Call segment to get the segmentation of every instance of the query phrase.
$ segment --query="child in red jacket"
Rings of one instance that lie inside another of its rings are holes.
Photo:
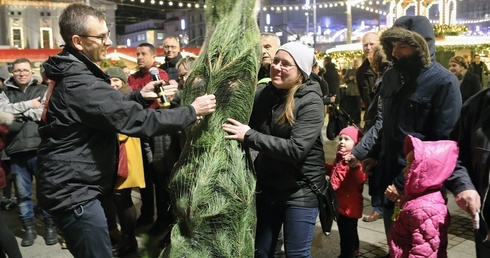
[[[362,171],[362,167],[358,161],[352,161],[348,158],[351,151],[363,135],[359,129],[353,126],[350,126],[343,129],[339,134],[339,139],[338,150],[333,165],[327,164],[327,175],[330,176],[331,183],[335,191],[338,202],[338,208],[339,216],[337,221],[340,237],[341,253],[339,258],[350,258],[358,256],[359,244],[359,239],[357,227],[358,219],[362,217],[363,203],[363,184],[367,179],[367,175]]]

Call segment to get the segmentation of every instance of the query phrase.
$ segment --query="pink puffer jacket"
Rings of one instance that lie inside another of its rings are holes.
[[[459,150],[456,142],[447,140],[433,141],[422,141],[409,135],[405,141],[404,152],[406,156],[412,149],[414,153],[414,160],[410,168],[405,182],[404,195],[401,205],[402,210],[392,224],[388,239],[391,257],[447,257],[447,234],[450,218],[444,199],[440,191],[443,183],[450,176],[454,169],[458,155]]]

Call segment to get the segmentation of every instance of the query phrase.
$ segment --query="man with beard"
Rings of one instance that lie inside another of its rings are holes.
[[[425,16],[403,16],[398,19],[391,28],[382,33],[380,40],[388,59],[393,62],[393,67],[383,74],[383,86],[380,93],[382,100],[383,128],[381,136],[381,146],[378,165],[375,175],[379,186],[386,196],[383,213],[386,234],[389,230],[394,209],[394,203],[402,197],[405,178],[402,171],[406,164],[402,149],[405,137],[411,135],[425,141],[434,140],[448,139],[453,128],[458,118],[462,103],[459,85],[457,78],[435,60],[435,36],[430,22]],[[388,186],[390,190],[386,190]]]
[[[159,68],[165,70],[171,80],[174,80],[178,81],[178,71],[176,67],[177,62],[182,58],[182,56],[180,52],[180,46],[178,38],[171,36],[168,37],[163,40],[163,46],[165,53],[165,63],[161,64]]]

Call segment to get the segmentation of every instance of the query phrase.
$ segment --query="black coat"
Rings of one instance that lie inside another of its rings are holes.
[[[476,75],[468,71],[467,71],[460,86],[460,89],[462,97],[462,101],[464,102],[469,98],[475,94],[482,89],[480,78]]]
[[[366,58],[356,72],[356,78],[358,90],[361,97],[361,99],[365,106],[365,109],[369,107],[373,98],[375,94],[373,90],[377,76],[374,71],[374,69],[370,65],[370,61]]]
[[[479,92],[465,102],[462,108],[460,117],[454,128],[450,138],[457,141],[460,149],[458,161],[455,169],[453,173],[447,181],[445,186],[456,195],[465,190],[476,190],[481,197],[482,204],[481,211],[483,218],[480,218],[480,239],[485,239],[488,228],[488,222],[490,218],[490,198],[488,197],[490,181],[489,173],[490,161],[490,90],[488,88]],[[484,258],[489,256],[480,256]]]
[[[296,120],[292,126],[287,123],[278,125],[277,120],[284,109],[285,91],[276,89],[270,82],[267,86],[258,87],[249,125],[252,129],[245,134],[244,145],[260,152],[254,162],[257,175],[258,193],[257,198],[263,198],[269,202],[308,207],[318,207],[317,198],[301,174],[307,175],[318,187],[323,187],[325,183],[325,162],[321,132],[324,121],[324,107],[321,97],[320,89],[317,83],[311,84],[306,83],[297,91],[294,97],[294,109],[293,113]]]
[[[146,102],[142,97],[139,90],[127,95],[115,90],[110,86],[109,77],[92,62],[73,48],[66,46],[61,53],[49,59],[43,66],[47,77],[56,82],[47,107],[46,125],[39,127],[41,142],[38,151],[37,197],[42,208],[53,214],[71,210],[113,190],[117,171],[119,142],[116,133],[137,137],[149,137],[161,134],[173,133],[183,129],[196,121],[195,110],[190,106],[166,110],[144,109],[152,102]]]
[[[329,87],[329,94],[333,95],[337,95],[337,97],[339,97],[340,76],[339,76],[336,65],[333,63],[329,63],[325,65],[325,70],[326,70],[323,76]]]

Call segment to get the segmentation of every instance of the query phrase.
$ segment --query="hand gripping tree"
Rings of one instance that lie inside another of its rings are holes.
[[[249,154],[235,141],[224,140],[225,132],[220,128],[228,117],[235,118],[243,123],[247,123],[252,109],[257,75],[261,56],[260,43],[260,34],[256,20],[257,4],[255,0],[208,0],[206,12],[207,34],[203,48],[191,71],[183,92],[183,103],[189,103],[198,95],[209,93],[215,94],[217,99],[217,107],[215,112],[186,130],[186,142],[179,160],[173,170],[169,185],[173,198],[173,209],[177,222],[171,232],[171,245],[162,252],[161,257],[189,258],[224,257],[241,257],[248,258],[254,256],[255,208],[254,198],[255,180]]]

